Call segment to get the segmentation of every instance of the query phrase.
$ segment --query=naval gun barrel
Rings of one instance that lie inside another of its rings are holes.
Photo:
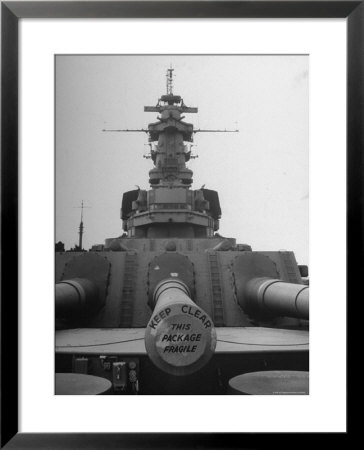
[[[301,284],[296,284],[288,283],[278,279],[262,277],[263,278],[254,278],[248,281],[245,289],[245,293],[247,300],[247,309],[251,309],[269,315],[290,317],[309,320],[309,290],[308,286]]]
[[[74,279],[63,280],[55,285],[55,307],[56,317],[67,317],[83,313],[90,313],[98,308],[100,302],[99,298],[98,289],[95,283],[85,278],[72,278]]]
[[[155,287],[153,296],[154,310],[146,329],[145,336],[145,345],[149,357],[156,366],[167,373],[175,375],[185,375],[195,372],[206,364],[213,354],[216,346],[216,332],[211,318],[198,306],[192,301],[190,290],[184,282],[177,278],[163,280]]]

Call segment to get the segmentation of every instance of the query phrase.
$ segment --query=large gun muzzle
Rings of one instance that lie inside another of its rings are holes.
[[[234,262],[234,277],[236,290],[237,300],[239,304],[248,315],[257,320],[269,320],[279,317],[287,317],[309,320],[309,289],[307,285],[300,283],[299,269],[295,262],[294,255],[289,254],[290,262],[290,267],[293,272],[291,279],[296,279],[297,283],[287,282],[282,280],[276,264],[269,256],[253,252],[244,252],[244,254],[237,256]]]
[[[145,332],[145,345],[149,357],[155,365],[165,372],[175,375],[185,375],[195,372],[206,364],[213,354],[216,346],[216,332],[211,318],[199,307],[192,301],[189,289],[185,283],[178,279],[167,279],[160,282],[155,288],[153,298],[154,310]]]
[[[74,279],[64,280],[55,285],[55,312],[57,318],[67,318],[76,315],[91,313],[99,308],[100,304],[100,299],[97,286],[90,280],[83,278],[72,278]]]
[[[72,322],[72,326],[78,326],[90,317],[98,312],[105,303],[110,271],[110,262],[105,258],[91,252],[83,252],[82,254],[74,257],[65,265],[62,280],[55,285],[55,310],[56,318],[61,320],[62,326],[64,326],[64,320]]]
[[[288,283],[278,279],[264,278],[253,278],[247,282],[245,290],[245,296],[247,300],[244,308],[248,311],[258,311],[264,314],[276,316],[284,316],[309,320],[309,288],[305,285]]]

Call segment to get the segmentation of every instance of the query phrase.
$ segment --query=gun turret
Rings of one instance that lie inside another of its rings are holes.
[[[55,312],[57,318],[66,318],[81,314],[88,314],[98,310],[101,305],[98,289],[94,282],[85,278],[74,278],[72,279],[62,281],[55,286]]]
[[[282,316],[309,320],[309,288],[305,285],[288,283],[278,279],[264,278],[254,278],[247,283],[245,291],[246,291],[247,302],[245,305],[245,311],[258,311],[265,315]]]
[[[237,257],[234,262],[234,269],[235,283],[238,303],[247,314],[258,319],[269,319],[280,316],[309,320],[309,289],[307,285],[303,284],[299,274],[299,269],[297,264],[290,264],[289,267],[292,275],[297,281],[294,283],[285,279],[280,276],[280,271],[275,263],[267,256],[254,252],[247,252],[242,255]]]
[[[56,319],[65,320],[70,325],[78,325],[86,322],[90,317],[94,315],[104,306],[109,280],[110,262],[94,253],[80,253],[69,261],[66,265],[60,281],[55,286],[55,313]],[[66,323],[62,323],[62,328],[65,324]]]
[[[168,373],[175,375],[185,375],[195,372],[206,364],[213,354],[216,346],[216,332],[211,318],[198,306],[192,301],[190,290],[184,282],[178,279],[165,279],[156,286],[153,297],[153,301],[155,305],[154,310],[145,332],[145,345],[149,357],[156,366]]]

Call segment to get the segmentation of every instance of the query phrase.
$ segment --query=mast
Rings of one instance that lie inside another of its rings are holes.
[[[81,204],[81,206],[79,207],[74,207],[77,208],[81,208],[81,216],[79,228],[79,246],[78,246],[81,252],[83,249],[83,239],[84,229],[83,216],[83,212],[84,208],[91,208],[87,206],[84,206],[84,203],[82,199]]]
[[[82,250],[82,242],[84,226],[83,223],[83,201],[82,199],[81,206],[81,219],[79,227],[79,249]]]
[[[173,74],[174,68],[173,70],[172,66],[168,69],[167,70],[166,77],[167,95],[173,95]]]

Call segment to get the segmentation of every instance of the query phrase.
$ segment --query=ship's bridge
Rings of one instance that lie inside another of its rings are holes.
[[[191,190],[183,186],[179,187],[160,186],[151,190],[135,190],[125,193],[123,198],[122,215],[124,230],[128,232],[128,237],[146,237],[150,238],[165,237],[212,237],[219,227],[219,220],[221,213],[217,192],[207,189]]]

